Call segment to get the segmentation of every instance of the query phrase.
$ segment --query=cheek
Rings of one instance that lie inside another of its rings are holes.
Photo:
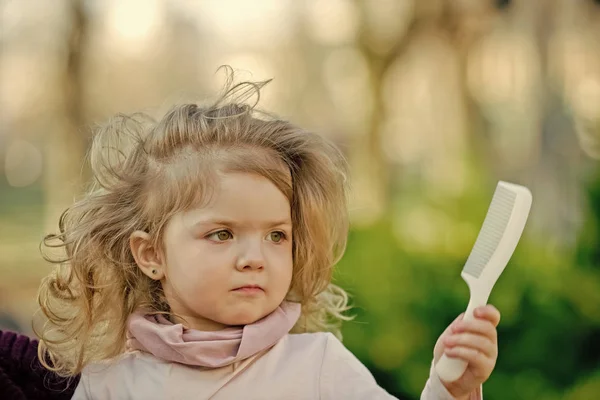
[[[292,276],[293,270],[293,256],[291,250],[290,250],[289,254],[286,260],[287,273],[288,273],[289,277],[290,281]]]
[[[279,273],[279,277],[281,281],[288,284],[291,282],[293,270],[293,259],[291,247],[286,251],[279,255],[278,265],[281,267],[278,269]]]
[[[177,289],[193,291],[197,290],[209,291],[213,288],[222,286],[225,281],[225,277],[228,272],[227,268],[222,268],[226,264],[226,256],[222,253],[203,250],[201,245],[189,251],[183,250],[168,260],[168,273],[167,280],[171,282]]]

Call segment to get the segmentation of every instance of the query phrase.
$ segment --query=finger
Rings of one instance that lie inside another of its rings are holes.
[[[464,313],[461,313],[461,314],[457,316],[453,322],[449,324],[447,328],[445,329],[440,337],[446,337],[452,334],[454,329],[457,325],[457,323],[463,319],[464,315]]]
[[[452,323],[452,324],[456,323],[461,320],[463,319],[465,313],[464,312],[460,314],[459,314]]]
[[[476,318],[483,319],[490,321],[495,327],[500,323],[501,315],[498,309],[492,305],[487,305],[485,306],[476,308],[474,311],[474,315]]]
[[[456,334],[444,339],[444,345],[448,348],[459,346],[460,347],[467,347],[482,352],[486,357],[493,358],[497,356],[497,345],[491,340],[485,336],[468,333],[462,333],[460,334]]]
[[[453,329],[453,333],[458,333],[467,332],[482,335],[487,337],[495,343],[497,340],[497,332],[495,327],[490,321],[478,319],[474,319],[472,320],[464,321],[464,320],[457,322],[456,326]]]
[[[467,362],[476,375],[487,377],[493,369],[495,363],[495,359],[491,359],[487,357],[482,353],[477,350],[467,347],[457,346],[445,350],[445,353],[448,357],[461,359]]]
[[[458,323],[463,320],[465,312],[464,314],[464,312],[460,314],[459,314],[448,327],[445,331],[452,330],[453,327],[457,326]]]

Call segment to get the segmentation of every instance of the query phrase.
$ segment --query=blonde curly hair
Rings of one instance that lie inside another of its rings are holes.
[[[158,122],[144,114],[118,115],[97,131],[89,154],[95,182],[83,198],[64,211],[59,222],[59,233],[46,236],[41,247],[61,248],[66,257],[43,256],[56,265],[51,275],[43,280],[38,295],[40,309],[47,320],[43,327],[35,330],[40,339],[38,356],[46,367],[64,376],[77,375],[88,363],[111,359],[125,350],[128,317],[141,306],[156,313],[171,314],[160,283],[149,278],[136,265],[129,244],[131,232],[142,230],[151,235],[154,246],[162,246],[165,225],[175,213],[194,207],[209,190],[215,169],[223,168],[230,172],[247,172],[259,174],[269,179],[287,196],[290,203],[293,226],[293,277],[287,299],[302,303],[302,315],[292,332],[330,331],[340,337],[340,322],[347,319],[348,297],[344,290],[331,283],[333,268],[345,250],[348,229],[347,202],[347,165],[341,152],[325,139],[282,120],[256,110],[261,88],[269,81],[233,83],[233,73],[228,69],[228,82],[223,93],[215,103],[204,107],[193,104],[176,105]],[[254,97],[254,104],[247,104]]]

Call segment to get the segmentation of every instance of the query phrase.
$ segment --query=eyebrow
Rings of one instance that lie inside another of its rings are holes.
[[[224,218],[208,218],[206,219],[201,219],[197,221],[194,225],[196,226],[201,225],[219,225],[234,226],[239,225],[235,220]],[[261,225],[271,227],[277,226],[292,225],[291,219],[287,218],[273,221],[267,221]]]

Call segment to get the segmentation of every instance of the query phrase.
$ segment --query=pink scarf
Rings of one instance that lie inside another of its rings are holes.
[[[186,365],[219,368],[243,360],[271,347],[291,330],[300,316],[301,310],[300,304],[284,301],[275,311],[255,323],[239,327],[231,327],[220,331],[208,332],[184,328],[182,324],[173,324],[161,315],[152,316],[139,313],[132,314],[128,321],[129,334],[128,339],[128,347],[135,350],[139,350],[150,353],[156,357],[167,361],[181,363]]]

